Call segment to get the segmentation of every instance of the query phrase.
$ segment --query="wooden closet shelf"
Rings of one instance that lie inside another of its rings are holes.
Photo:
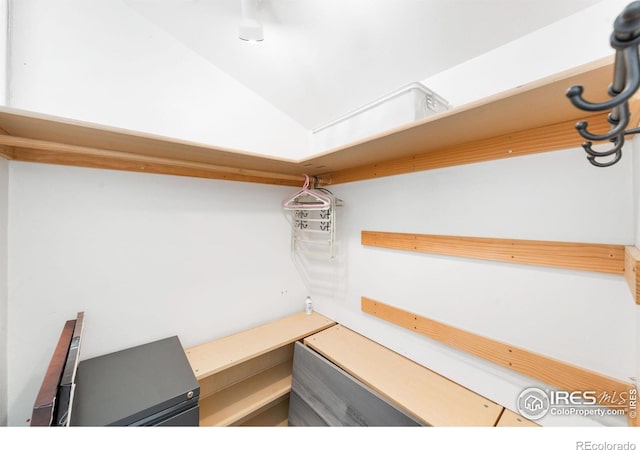
[[[307,315],[302,312],[269,323],[186,349],[187,357],[193,369],[197,379],[199,380],[284,346],[335,324],[333,321],[317,313]]]
[[[206,398],[200,401],[200,426],[226,426],[238,424],[259,414],[285,397],[291,391],[291,363],[283,363]]]
[[[4,107],[0,107],[0,156],[14,160],[176,175],[297,186],[303,181],[302,173],[319,176],[321,184],[332,184],[395,174],[561,149],[579,145],[581,140],[573,126],[576,121],[590,118],[590,127],[609,127],[605,119],[593,120],[602,113],[588,114],[574,107],[564,94],[571,85],[582,85],[591,102],[608,99],[607,90],[613,71],[613,60],[611,56],[435,115],[310,157],[296,160],[276,157],[89,123]],[[454,150],[464,145],[472,145],[461,154]]]
[[[286,397],[264,411],[240,424],[240,426],[251,427],[284,427],[288,426],[289,404],[289,397]]]
[[[621,245],[586,243],[472,237],[373,231],[361,231],[361,245],[393,249],[504,262],[618,274],[625,273],[625,247]]]

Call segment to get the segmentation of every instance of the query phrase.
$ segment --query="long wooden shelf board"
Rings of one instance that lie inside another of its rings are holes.
[[[303,312],[289,316],[243,331],[186,349],[187,356],[196,377],[199,380],[233,366],[276,349],[334,325],[334,321],[315,312],[308,316]]]
[[[566,90],[573,85],[584,85],[585,96],[594,101],[608,100],[607,88],[611,82],[613,74],[613,57],[606,57],[588,64],[535,81],[449,110],[368,138],[364,140],[337,148],[309,158],[305,162],[312,167],[323,165],[327,167],[325,173],[352,168],[400,157],[422,154],[444,147],[452,147],[467,143],[569,121],[583,120],[588,113],[574,107],[566,97]],[[571,127],[577,137],[578,131]]]
[[[369,231],[361,231],[361,245],[435,254],[522,264],[619,274],[625,273],[625,247],[621,245],[506,239],[405,233]]]
[[[362,311],[384,320],[468,353],[547,384],[568,391],[595,391],[599,401],[602,400],[603,406],[618,407],[606,403],[607,395],[609,399],[616,393],[628,393],[634,386],[623,381],[543,355],[442,323],[363,296],[360,303]]]
[[[206,144],[92,123],[6,107],[0,107],[0,127],[6,135],[25,139],[24,143],[17,144],[29,149],[33,142],[47,142],[65,145],[129,153],[147,156],[213,164],[224,166],[293,174],[300,174],[296,160]]]
[[[291,389],[291,367],[290,363],[284,363],[248,379],[229,388],[219,392],[200,401],[200,426],[228,426],[241,422],[251,415],[276,402],[289,393]]]
[[[171,158],[151,156],[119,151],[97,149],[66,144],[60,144],[43,141],[0,135],[0,143],[13,145],[12,159],[20,161],[118,170],[207,178],[297,186],[301,185],[304,178],[300,175],[293,175],[250,169],[242,167],[231,167],[214,164]]]
[[[323,184],[330,185],[410,173],[455,166],[523,156],[552,151],[576,148],[580,147],[584,140],[579,136],[574,127],[576,119],[537,128],[518,131],[504,135],[450,145],[450,140],[435,141],[438,145],[424,138],[425,146],[415,153],[398,157],[403,151],[388,152],[387,159],[377,161],[320,175]],[[609,131],[611,125],[606,121],[608,113],[588,117],[590,132],[603,134]],[[583,162],[587,163],[586,154]],[[404,145],[402,142],[394,145]]]
[[[331,179],[331,173],[365,167],[366,177],[380,176],[370,173],[372,164],[405,157],[412,158],[474,142],[500,137],[519,139],[515,133],[561,124],[562,131],[568,126],[572,135],[578,136],[570,122],[585,118],[585,112],[573,107],[564,94],[571,85],[582,85],[589,100],[598,101],[608,99],[607,88],[613,76],[613,57],[607,57],[589,64],[470,103],[326,152],[297,160],[281,158],[100,125],[4,107],[0,107],[0,144],[0,155],[9,159],[125,170],[292,185],[301,184],[302,178],[290,180],[291,176],[299,177],[303,173],[320,176],[322,184],[337,183]],[[501,149],[496,155],[489,149],[475,160],[484,160],[505,157]],[[429,168],[431,163],[425,159],[415,169],[405,164],[400,173]],[[449,163],[445,154],[445,164],[466,163],[455,159]],[[242,174],[242,170],[258,172],[255,176]],[[549,142],[550,148],[556,149],[557,143]],[[157,158],[154,164],[149,158]],[[269,175],[260,178],[259,173]],[[567,145],[563,136],[562,145]]]
[[[304,343],[398,407],[427,424],[437,426],[494,426],[502,411],[502,407],[361,335],[341,325],[337,325],[306,338]]]

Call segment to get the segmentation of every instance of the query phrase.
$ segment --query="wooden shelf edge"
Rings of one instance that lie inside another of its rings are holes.
[[[15,149],[12,147],[5,145],[0,145],[0,157],[5,158],[3,159],[11,160],[15,158]],[[0,135],[8,135],[8,133],[4,130],[0,128]]]
[[[153,156],[121,151],[109,150],[43,141],[0,134],[0,148],[12,148],[11,158],[20,161],[120,170],[218,179],[296,186],[301,185],[304,180],[304,176],[258,170],[163,157]]]
[[[284,363],[210,396],[200,402],[200,426],[229,426],[241,422],[255,413],[261,411],[289,394],[291,390],[291,367],[290,363]]]
[[[0,157],[7,160],[11,160],[15,159],[15,151],[13,148],[6,146],[1,146],[0,144]]]
[[[434,254],[530,265],[618,274],[629,273],[625,268],[627,259],[624,246],[620,245],[526,240],[435,235],[372,231],[361,231],[361,245]]]
[[[289,394],[276,400],[271,404],[264,407],[252,414],[244,420],[238,423],[234,424],[234,426],[252,427],[281,427],[288,426],[289,400]]]
[[[407,329],[503,367],[540,381],[548,385],[569,391],[595,391],[598,399],[603,406],[619,407],[622,405],[609,405],[604,402],[612,397],[614,393],[631,392],[635,387],[629,383],[549,357],[463,330],[362,296],[361,303],[362,311],[378,318]]]
[[[640,305],[640,261],[640,249],[634,246],[625,246],[624,261],[624,274],[634,301],[636,304]]]
[[[586,114],[573,107],[563,94],[572,83],[584,85],[592,100],[599,100],[599,94],[607,98],[606,89],[613,73],[613,57],[608,57],[426,118],[344,146],[301,159],[282,158],[94,124],[4,107],[0,107],[0,126],[6,133],[0,143],[0,156],[26,161],[120,170],[298,186],[302,181],[302,173],[321,177],[321,184],[332,184],[452,165],[483,161],[565,148],[582,142],[572,124]],[[588,115],[592,133],[610,125],[604,120],[593,119],[603,114]],[[389,149],[394,151],[397,159],[389,161]],[[461,153],[459,147],[472,145]]]
[[[227,336],[192,347],[186,349],[185,352],[198,381],[228,368],[269,352],[286,345],[302,339],[307,336],[335,325],[335,321],[315,312],[311,316],[303,312],[288,316]]]
[[[222,390],[227,389],[236,384],[252,378],[258,374],[277,366],[286,363],[293,366],[293,354],[294,344],[288,344],[229,368],[198,380],[200,387],[200,401]]]
[[[445,140],[439,140],[440,146],[426,150],[420,149],[409,155],[382,160],[322,174],[321,178],[326,185],[333,185],[442,168],[524,156],[579,147],[584,140],[577,133],[574,127],[576,120],[564,121],[537,128],[522,130],[453,145]],[[578,120],[587,120],[596,133],[605,133],[610,129],[606,119],[606,113],[582,118]]]

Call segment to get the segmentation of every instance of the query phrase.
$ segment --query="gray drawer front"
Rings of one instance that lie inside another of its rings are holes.
[[[294,353],[292,385],[289,412],[289,426],[420,426],[420,424],[388,402],[373,391],[313,350],[300,343],[296,343]]]

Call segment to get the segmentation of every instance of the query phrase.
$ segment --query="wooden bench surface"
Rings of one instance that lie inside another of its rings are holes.
[[[303,312],[289,316],[243,331],[186,349],[186,355],[198,380],[239,364],[320,331],[335,325],[335,322],[315,312],[308,316]]]
[[[381,345],[341,325],[336,325],[305,339],[304,343],[403,410],[427,424],[435,426],[495,426],[502,413],[504,408],[440,375]]]

